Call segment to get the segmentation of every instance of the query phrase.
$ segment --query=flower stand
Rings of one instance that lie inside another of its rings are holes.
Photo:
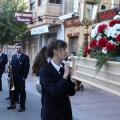
[[[120,62],[111,61],[107,61],[102,67],[98,74],[96,74],[96,70],[95,66],[96,62],[96,59],[89,58],[85,57],[83,57],[79,59],[77,58],[79,57],[73,57],[73,65],[74,67],[72,69],[72,79],[77,80],[79,81],[95,87],[103,90],[116,95],[120,96]]]

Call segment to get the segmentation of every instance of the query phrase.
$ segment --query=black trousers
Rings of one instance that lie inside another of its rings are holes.
[[[13,86],[10,82],[10,88],[9,92],[10,96],[9,94],[10,98],[10,106],[15,106],[15,100],[14,96],[15,94],[15,90],[11,90]]]
[[[20,95],[20,107],[24,109],[25,109],[26,93],[25,88],[25,81],[22,79],[14,78],[14,82],[15,90],[14,97],[15,101],[17,101]]]
[[[2,90],[2,76],[4,71],[0,70],[0,90]]]

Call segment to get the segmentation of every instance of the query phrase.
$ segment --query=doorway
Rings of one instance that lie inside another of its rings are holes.
[[[69,40],[69,49],[68,47],[70,54],[72,52],[76,52],[77,55],[78,53],[78,37],[70,37]]]

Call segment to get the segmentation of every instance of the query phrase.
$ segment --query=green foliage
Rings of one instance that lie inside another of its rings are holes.
[[[2,44],[2,45],[6,43],[7,43],[11,45],[19,41],[23,36],[26,32],[28,32],[27,26],[25,22],[15,22],[13,17],[14,13],[14,12],[19,11],[26,11],[27,7],[24,3],[23,5],[23,0],[0,0],[0,44]]]
[[[96,69],[96,74],[99,72],[102,67],[105,62],[106,64],[106,61],[114,59],[112,58],[116,56],[116,54],[119,54],[120,54],[120,52],[119,53],[117,52],[120,51],[120,48],[118,46],[118,49],[107,52],[106,54],[102,53],[100,48],[96,47],[93,49],[89,49],[90,51],[90,57],[93,58],[97,59],[95,67]],[[81,47],[78,53],[78,56],[80,60],[80,56],[81,58],[84,54],[84,47]]]
[[[112,59],[112,57],[116,56],[116,54],[117,50],[112,50],[114,51],[110,51],[106,54],[100,52],[98,53],[94,56],[97,60],[95,67],[96,67],[96,74],[99,72],[102,67],[104,63],[107,63],[105,62]]]
[[[78,56],[79,58],[83,56],[84,54],[84,46],[83,48],[82,46],[78,52]]]

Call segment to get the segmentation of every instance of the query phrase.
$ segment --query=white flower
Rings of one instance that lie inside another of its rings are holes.
[[[91,32],[91,37],[94,38],[96,37],[97,33],[96,29],[93,29]]]
[[[104,34],[107,35],[109,30],[108,28],[104,30]]]
[[[96,38],[97,41],[102,38],[101,33],[99,33]]]
[[[120,24],[116,24],[112,27],[108,28],[107,35],[107,37],[117,38],[116,37],[119,33],[120,35]]]
[[[114,44],[117,45],[115,44],[117,43],[112,40],[108,41],[112,44]]]
[[[106,47],[103,47],[102,49],[102,53],[106,54],[107,52]]]
[[[113,19],[120,19],[120,15],[116,15]]]
[[[116,31],[114,30],[111,34],[112,39],[113,38],[116,38],[117,34],[118,36],[118,31]]]
[[[92,39],[93,38],[97,37],[98,38],[102,38],[100,36],[102,35],[98,34],[98,27],[103,24],[106,24],[107,26],[107,22],[102,22],[104,23],[100,23],[96,25],[94,29],[92,29],[91,34]]]
[[[114,19],[120,19],[120,12],[113,18]]]

